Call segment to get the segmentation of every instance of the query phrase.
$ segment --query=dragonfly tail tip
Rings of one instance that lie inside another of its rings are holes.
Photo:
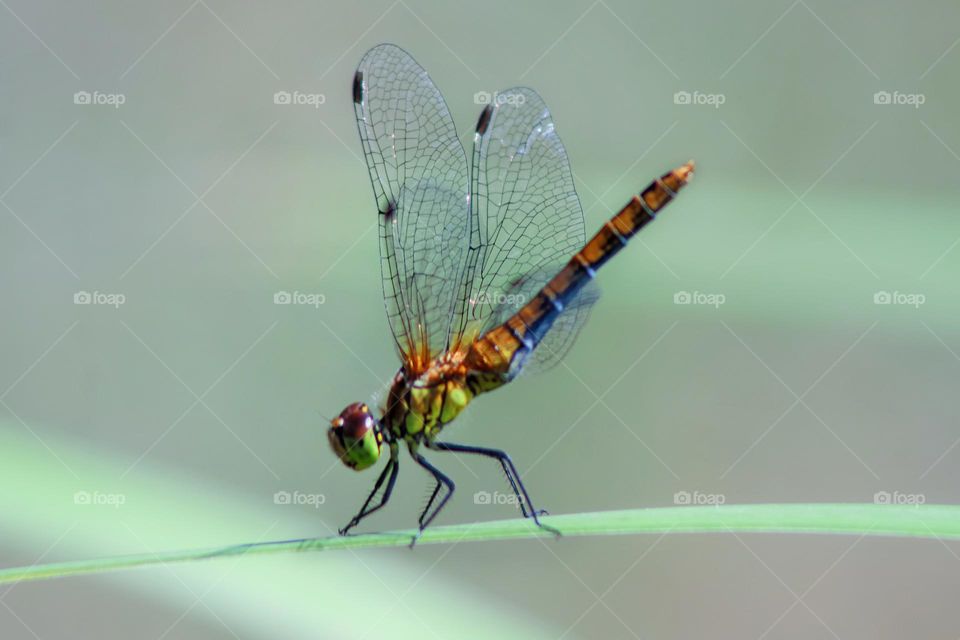
[[[692,159],[674,171],[678,178],[684,183],[688,182],[692,179],[695,169],[695,162]]]

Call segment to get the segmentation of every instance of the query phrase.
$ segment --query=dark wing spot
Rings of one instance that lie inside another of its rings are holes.
[[[361,104],[363,99],[363,72],[358,70],[355,74],[353,82],[353,99],[356,104]]]
[[[488,104],[481,113],[475,130],[481,135],[485,134],[486,131],[492,116],[493,106]]]
[[[396,214],[396,206],[393,201],[389,201],[385,210],[380,212],[384,217],[388,220],[392,219]]]

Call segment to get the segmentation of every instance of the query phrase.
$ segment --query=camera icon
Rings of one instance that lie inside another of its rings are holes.
[[[273,499],[274,503],[280,505],[287,505],[291,504],[292,497],[290,492],[286,491],[279,491],[274,494]]]
[[[92,97],[90,93],[86,91],[77,91],[73,96],[73,100],[74,104],[81,105],[86,105],[91,104]]]
[[[689,305],[692,301],[692,297],[690,292],[684,291],[680,291],[675,293],[673,298],[674,304],[683,305]]]
[[[474,94],[474,100],[475,104],[480,105],[486,105],[491,104],[493,96],[489,92],[485,91],[480,91]]]
[[[674,494],[673,499],[674,504],[679,505],[687,505],[691,504],[692,498],[690,492],[686,491],[679,491]]]
[[[891,504],[892,500],[892,497],[890,493],[886,491],[880,491],[874,494],[874,503],[877,504],[884,505]]]
[[[879,291],[874,294],[873,301],[874,299],[874,304],[881,305],[888,305],[892,303],[892,296],[890,292],[884,291]]]
[[[490,492],[484,491],[479,491],[474,494],[474,503],[478,505],[487,505],[492,504],[492,496]]]
[[[73,498],[74,504],[81,505],[89,505],[91,502],[91,496],[89,492],[85,491],[79,491],[75,493]]]
[[[673,94],[675,95],[673,97],[674,104],[681,105],[689,105],[692,101],[692,97],[690,93],[686,91],[680,91]]]
[[[892,97],[890,92],[884,91],[879,91],[873,94],[873,98],[874,104],[881,105],[888,105],[892,103]]]
[[[81,305],[87,305],[92,303],[92,297],[90,293],[86,291],[79,291],[74,294],[73,298],[74,304]]]
[[[274,304],[283,305],[287,305],[291,304],[292,300],[292,296],[289,292],[285,291],[279,291],[274,294],[273,298]]]
[[[281,105],[287,105],[291,104],[292,100],[292,96],[289,92],[285,91],[279,91],[275,92],[273,98],[274,104]]]

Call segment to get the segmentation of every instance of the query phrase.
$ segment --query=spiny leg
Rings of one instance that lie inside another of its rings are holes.
[[[339,535],[345,535],[363,519],[386,505],[390,498],[396,482],[399,467],[397,450],[395,446],[391,446],[391,454],[387,464],[376,481],[373,489],[368,496],[360,510],[350,521],[346,526],[339,530]],[[380,489],[389,472],[389,476],[385,490],[380,500],[376,506],[368,508],[370,504]]]
[[[416,540],[423,531],[437,516],[452,496],[455,490],[455,485],[453,481],[418,453],[412,454],[416,462],[430,473],[437,483],[429,501],[420,516],[419,521],[419,530],[418,534],[414,536],[411,542],[411,547],[415,544]],[[431,507],[440,490],[442,484],[447,490],[435,508],[431,511]]]
[[[421,512],[419,519],[419,522],[422,522],[425,513],[430,510],[430,508],[439,493],[440,490],[443,485],[439,482],[440,481],[436,482],[428,499],[425,503],[425,505]]]
[[[537,526],[553,533],[557,536],[561,535],[559,531],[540,522],[539,516],[548,513],[544,510],[537,510],[534,506],[515,466],[512,460],[506,452],[496,449],[475,446],[441,442],[433,442],[429,447],[434,450],[481,455],[495,459],[500,462],[516,498],[520,505],[521,511],[525,518],[532,518]],[[525,506],[529,505],[529,513]]]
[[[494,458],[500,463],[518,503],[524,518],[530,518],[531,514],[527,510],[527,504],[530,504],[531,512],[535,511],[525,490],[521,491],[518,487],[519,475],[508,454],[503,451],[499,450],[448,443],[437,442],[432,445],[435,450],[476,454]],[[544,515],[548,513],[544,510],[538,510],[533,515]]]

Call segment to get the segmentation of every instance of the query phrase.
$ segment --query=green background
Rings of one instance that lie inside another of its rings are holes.
[[[450,429],[451,440],[505,448],[513,455],[536,502],[556,513],[672,505],[677,491],[737,502],[872,502],[876,493],[955,504],[960,480],[957,381],[960,377],[958,172],[960,168],[960,10],[955,3],[767,2],[389,3],[44,3],[0,2],[0,284],[5,320],[0,342],[0,557],[3,567],[94,556],[328,534],[353,515],[376,476],[346,471],[326,448],[325,420],[355,399],[376,402],[397,366],[381,303],[373,201],[356,134],[349,88],[354,67],[367,47],[390,40],[410,51],[443,91],[466,144],[478,112],[475,93],[528,83],[546,98],[569,154],[590,232],[656,175],[695,157],[699,173],[680,199],[600,275],[604,296],[565,365],[482,398]],[[958,543],[806,536],[682,535],[479,544],[234,560],[22,585],[0,592],[0,634],[5,638],[755,637],[800,638],[955,637],[960,627]],[[513,517],[511,506],[474,504],[476,491],[508,491],[498,470],[485,460],[435,459],[459,484],[441,523]],[[430,486],[405,457],[396,498],[366,525],[375,530],[410,527]],[[321,307],[273,305],[280,290],[321,294]],[[273,104],[278,90],[325,96],[320,107]],[[123,294],[123,306],[75,305],[78,291]],[[124,95],[122,107],[74,104],[77,91]],[[682,291],[724,295],[722,307],[673,304]],[[319,507],[275,504],[277,491],[323,495]],[[878,291],[924,296],[920,306],[874,304]],[[720,107],[674,103],[681,91],[724,96]],[[879,91],[924,96],[922,106],[874,103]],[[122,498],[123,505],[77,504],[75,493]]]

